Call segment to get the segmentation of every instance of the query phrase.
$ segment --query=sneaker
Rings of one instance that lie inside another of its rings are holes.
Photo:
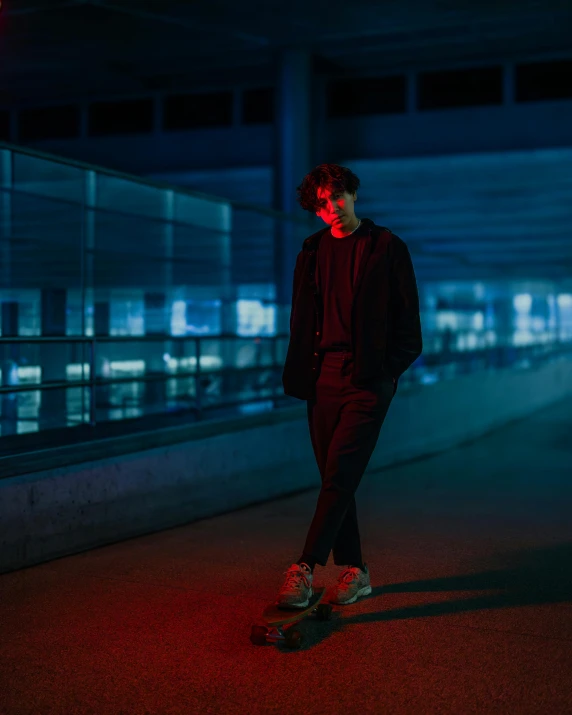
[[[303,563],[300,565],[294,564],[285,572],[286,579],[274,604],[281,608],[306,608],[309,604],[309,600],[313,594],[312,581],[313,583],[313,575],[310,568],[307,564]]]
[[[355,602],[358,597],[369,595],[372,591],[369,570],[366,564],[364,564],[365,572],[356,567],[348,567],[342,571],[335,586],[330,593],[330,603],[341,605],[347,605]]]

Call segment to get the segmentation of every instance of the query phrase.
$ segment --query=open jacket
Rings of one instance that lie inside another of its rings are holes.
[[[387,228],[376,226],[370,219],[364,218],[361,223],[369,229],[357,242],[354,269],[354,291],[351,312],[351,345],[354,358],[350,381],[357,388],[366,387],[383,376],[392,376],[394,383],[394,395],[400,377],[421,354],[422,346],[418,291],[411,258],[405,242]],[[296,260],[294,272],[289,344],[282,377],[285,394],[303,400],[315,399],[315,385],[321,369],[323,353],[320,349],[324,310],[323,301],[316,280],[317,251],[322,235],[327,231],[327,227],[306,238]]]

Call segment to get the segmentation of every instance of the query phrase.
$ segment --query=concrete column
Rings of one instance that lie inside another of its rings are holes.
[[[309,228],[309,215],[300,208],[297,202],[296,189],[306,173],[312,169],[312,118],[311,114],[312,72],[311,53],[306,49],[292,47],[280,50],[276,58],[274,185],[274,208],[307,219]],[[310,231],[286,221],[276,221],[274,252],[274,273],[278,311],[278,332],[288,332],[293,273],[296,256]]]

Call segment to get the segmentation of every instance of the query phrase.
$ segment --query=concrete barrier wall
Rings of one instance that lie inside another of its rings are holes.
[[[224,421],[220,422],[221,434],[116,457],[67,466],[0,480],[0,574],[78,552],[197,520],[300,491],[320,487],[320,478],[309,439],[305,401],[298,406],[277,411],[263,425],[260,416],[244,417],[244,429],[224,433]],[[572,394],[572,361],[562,360],[530,369],[489,371],[459,377],[429,385],[399,388],[388,413],[366,473],[401,462],[449,449],[544,407]]]

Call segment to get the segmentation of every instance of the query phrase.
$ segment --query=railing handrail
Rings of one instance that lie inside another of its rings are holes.
[[[85,162],[78,160],[60,156],[43,151],[13,144],[0,140],[0,148],[15,153],[31,156],[55,163],[73,167],[86,171],[91,171],[108,176],[125,180],[163,190],[173,191],[180,194],[191,196],[218,203],[230,205],[235,209],[251,211],[275,218],[284,219],[307,227],[310,221],[294,214],[279,211],[262,206],[214,195],[180,186],[175,186],[163,181],[148,178]]]
[[[271,340],[289,337],[289,333],[283,333],[271,335],[249,335],[245,336],[234,333],[226,333],[173,335],[169,333],[151,333],[153,334],[130,335],[95,335],[91,336],[73,335],[65,335],[51,336],[47,335],[23,336],[0,336],[0,344],[7,344],[54,343],[85,343],[98,342],[102,343],[129,342],[157,342],[174,341],[231,339],[242,340]]]
[[[209,337],[203,335],[171,336],[167,333],[136,336],[30,336],[0,337],[0,344],[15,343],[23,344],[52,342],[61,343],[89,343],[89,379],[78,381],[52,381],[51,384],[44,381],[39,383],[10,385],[0,385],[0,396],[9,393],[40,391],[61,387],[65,389],[84,386],[88,387],[90,391],[89,425],[96,426],[96,387],[102,384],[112,384],[122,382],[142,381],[138,376],[129,376],[122,378],[101,379],[96,376],[96,349],[99,342],[132,342],[138,339],[147,342],[161,341],[166,342],[174,338],[194,342],[196,347],[196,370],[181,375],[165,373],[155,376],[141,376],[144,381],[157,380],[165,381],[173,378],[194,377],[197,385],[196,401],[197,405],[196,411],[199,419],[202,415],[202,395],[199,381],[203,373],[210,372],[201,368],[201,341]],[[288,336],[282,334],[273,336],[245,336],[246,339],[255,340],[267,339],[271,342],[273,355],[272,367],[276,366],[276,347],[279,338]],[[235,340],[242,338],[233,333],[226,333],[209,336],[213,339],[230,338]],[[236,372],[238,367],[223,368],[222,372]],[[252,369],[260,369],[259,365]]]
[[[242,367],[233,366],[218,368],[212,370],[201,368],[201,341],[209,338],[220,339],[226,337],[240,340],[241,336],[227,333],[210,336],[169,336],[169,334],[160,334],[137,336],[58,336],[0,337],[0,344],[4,343],[85,342],[90,343],[89,358],[89,377],[85,378],[82,371],[82,377],[74,379],[42,381],[38,383],[10,384],[0,385],[0,399],[10,393],[42,392],[52,389],[88,388],[90,392],[89,417],[87,424],[93,427],[97,425],[96,412],[96,388],[122,383],[164,381],[175,379],[194,378],[196,387],[195,405],[194,409],[197,419],[203,419],[203,399],[201,381],[202,375],[258,371],[262,369],[276,370],[282,366],[277,361],[276,351],[278,339],[289,335],[283,334],[272,336],[244,336],[254,341],[269,340],[272,345],[272,362]],[[96,376],[96,350],[97,342],[129,342],[137,339],[146,341],[191,340],[196,343],[196,362],[195,369],[175,372],[148,373],[140,375],[117,376],[104,378]],[[490,346],[470,351],[457,353],[456,360],[451,353],[448,357],[448,362],[468,362],[474,359],[482,359],[487,355],[499,350],[503,353],[514,350],[520,359],[527,357],[547,359],[551,354],[555,356],[570,352],[572,343],[563,344],[558,340],[548,344],[544,343],[516,346],[506,345]],[[436,365],[440,362],[436,355],[426,356],[427,365]],[[272,390],[274,400],[277,387]]]

